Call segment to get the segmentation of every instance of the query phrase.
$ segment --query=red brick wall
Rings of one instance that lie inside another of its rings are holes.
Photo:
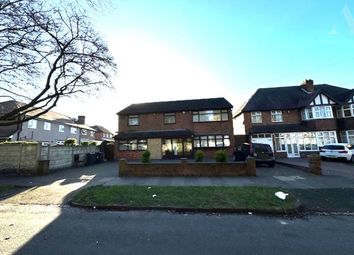
[[[122,159],[137,160],[141,160],[143,151],[117,151],[116,154],[116,159]]]
[[[283,110],[282,112],[283,122],[272,122],[271,119],[271,111],[262,111],[262,123],[251,123],[251,112],[245,112],[244,115],[244,122],[246,134],[248,134],[249,133],[252,126],[263,125],[269,125],[290,124],[300,124],[301,122],[301,113],[299,110],[293,109],[295,110]]]
[[[338,129],[341,131],[346,130],[354,130],[354,118],[352,117],[350,118],[346,118],[338,119],[337,121],[338,125]]]
[[[323,131],[326,130],[336,130],[337,128],[337,120],[335,119],[321,119],[317,120],[313,120],[303,121],[302,124],[312,129],[313,130]]]

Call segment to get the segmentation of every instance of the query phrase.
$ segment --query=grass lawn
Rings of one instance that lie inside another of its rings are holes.
[[[72,201],[73,202],[89,206],[112,206],[116,205],[123,206],[150,207],[148,206],[157,207],[194,208],[198,209],[217,208],[245,209],[250,210],[254,209],[281,210],[295,208],[295,197],[290,194],[285,201],[275,197],[274,192],[281,191],[288,193],[288,191],[282,188],[249,186],[245,187],[205,186],[143,186],[131,185],[129,186],[95,186],[84,189],[75,196]]]
[[[14,188],[14,186],[8,185],[0,185],[0,196],[7,193],[9,191]]]

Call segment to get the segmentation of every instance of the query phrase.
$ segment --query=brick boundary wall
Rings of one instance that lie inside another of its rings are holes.
[[[168,162],[154,163],[150,163],[146,164],[138,162],[128,162],[124,159],[119,159],[119,168],[118,173],[120,177],[127,176],[135,176],[139,177],[156,176],[256,176],[256,166],[254,158],[249,158],[244,162],[227,162],[223,163],[215,162],[189,162],[185,159],[181,159],[180,163]]]

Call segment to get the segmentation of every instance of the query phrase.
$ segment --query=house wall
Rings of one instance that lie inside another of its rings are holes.
[[[262,123],[251,123],[251,112],[245,112],[244,115],[244,122],[246,134],[250,133],[250,129],[254,126],[270,125],[289,124],[300,124],[301,122],[301,113],[299,110],[293,109],[295,110],[283,110],[282,113],[283,118],[283,122],[272,122],[271,119],[271,111],[262,111]]]
[[[302,125],[303,125],[312,129],[311,130],[321,131],[336,130],[337,130],[337,120],[333,118],[334,119],[322,119],[312,120],[302,121]]]
[[[228,121],[212,122],[192,122],[192,111],[180,112],[176,113],[176,124],[164,124],[164,113],[140,114],[139,117],[139,126],[128,126],[128,115],[119,115],[119,132],[134,131],[161,130],[187,129],[191,131],[197,135],[205,135],[220,134],[229,135],[230,139],[230,147],[225,149],[229,152],[227,153],[232,153],[234,146],[234,142],[232,114],[231,110],[229,110],[228,115]],[[215,152],[217,150],[211,149]]]
[[[28,128],[28,122],[26,122],[22,123],[22,129],[19,133],[19,140],[26,141],[51,142],[50,143],[51,145],[55,145],[57,141],[64,141],[69,138],[74,138],[78,140],[79,140],[79,131],[78,129],[77,134],[71,134],[70,130],[70,126],[61,123],[55,122],[45,121],[38,119],[37,120],[37,125],[36,129]],[[51,130],[44,130],[44,122],[50,122],[51,124]],[[64,125],[64,132],[59,132],[59,125]],[[14,139],[16,139],[16,135],[14,135]]]
[[[354,130],[354,118],[342,118],[337,120],[338,130],[341,131],[350,130]]]

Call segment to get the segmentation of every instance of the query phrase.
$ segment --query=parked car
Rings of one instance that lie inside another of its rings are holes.
[[[233,154],[233,160],[238,161],[242,161],[246,160],[247,157],[250,156],[255,158],[257,164],[266,164],[271,167],[274,167],[275,163],[275,160],[273,151],[270,145],[269,144],[253,143],[244,143],[235,150]]]
[[[345,143],[334,143],[325,145],[321,148],[320,149],[320,153],[321,159],[325,160],[330,159],[342,159],[344,160],[353,162],[354,160],[354,149],[353,145]]]

